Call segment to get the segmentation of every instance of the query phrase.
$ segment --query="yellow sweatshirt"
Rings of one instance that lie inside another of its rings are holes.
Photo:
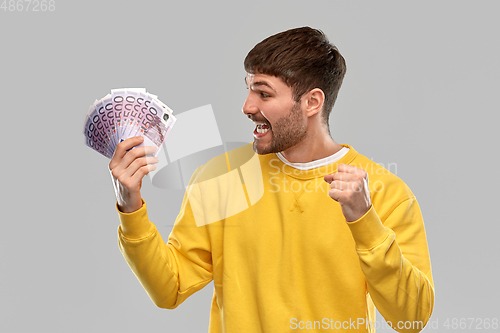
[[[121,222],[118,232],[119,247],[124,257],[157,307],[172,309],[213,280],[215,289],[211,309],[209,332],[321,332],[326,331],[373,332],[376,325],[374,304],[394,330],[401,332],[419,332],[430,318],[434,303],[434,292],[429,254],[423,220],[417,200],[404,182],[384,168],[363,156],[347,145],[350,151],[336,163],[314,169],[302,171],[284,163],[274,154],[256,155],[249,144],[217,157],[197,169],[189,182],[178,217],[166,243],[148,217],[145,202],[138,211],[126,214],[118,211]],[[328,196],[329,184],[324,181],[324,175],[336,172],[337,165],[343,163],[362,168],[368,172],[372,208],[355,222],[346,222],[339,204]]]

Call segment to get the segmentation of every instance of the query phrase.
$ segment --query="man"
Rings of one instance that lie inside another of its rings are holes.
[[[119,244],[125,259],[157,306],[172,309],[213,280],[215,289],[211,310],[209,332],[287,332],[299,329],[374,332],[374,305],[394,329],[401,332],[419,332],[429,319],[434,305],[434,290],[424,225],[418,204],[410,190],[399,178],[355,151],[353,147],[333,141],[329,133],[328,119],[346,70],[344,59],[321,31],[305,27],[286,31],[270,37],[255,46],[245,58],[246,82],[249,93],[241,111],[256,123],[253,143],[217,157],[197,169],[192,177],[173,229],[166,244],[147,215],[146,206],[140,195],[141,181],[158,160],[144,157],[154,148],[141,147],[127,151],[141,142],[140,138],[131,138],[119,144],[109,165],[114,182],[120,219]],[[235,162],[253,148],[257,154],[251,167],[234,169]],[[235,209],[242,201],[248,203],[245,209]]]

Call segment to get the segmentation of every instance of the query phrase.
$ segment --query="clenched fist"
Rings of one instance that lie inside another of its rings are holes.
[[[143,138],[139,136],[130,138],[119,143],[116,148],[113,156],[109,164],[109,168],[112,178],[119,210],[125,213],[130,213],[139,209],[142,205],[140,190],[142,185],[142,178],[157,167],[154,164],[158,163],[159,159],[155,157],[147,157],[148,154],[152,154],[156,151],[156,147],[148,146],[143,146],[130,149],[144,142]]]
[[[328,193],[330,197],[341,205],[342,211],[347,222],[352,222],[357,220],[367,213],[371,206],[371,202],[368,183],[368,175],[365,170],[350,165],[340,164],[337,169],[337,173],[324,176],[324,180],[329,183],[331,188]]]

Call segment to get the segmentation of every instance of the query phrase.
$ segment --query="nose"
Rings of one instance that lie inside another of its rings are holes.
[[[256,113],[259,112],[259,109],[253,100],[251,96],[251,91],[249,91],[249,93],[243,105],[242,110],[243,113],[248,116]]]

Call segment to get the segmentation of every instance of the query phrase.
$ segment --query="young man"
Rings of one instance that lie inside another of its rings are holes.
[[[329,134],[328,119],[346,70],[344,59],[321,31],[305,27],[286,31],[270,37],[255,46],[245,58],[246,82],[249,93],[241,111],[256,124],[253,143],[214,158],[194,172],[172,231],[166,244],[147,215],[146,206],[140,195],[141,180],[154,166],[158,159],[144,157],[153,150],[145,146],[128,151],[141,142],[139,138],[131,138],[119,144],[109,165],[114,181],[121,224],[119,228],[119,246],[127,262],[157,306],[172,309],[213,280],[215,289],[212,303],[209,332],[287,332],[299,329],[374,332],[374,305],[396,331],[419,332],[431,317],[434,301],[434,290],[424,225],[418,203],[409,188],[399,178],[355,151],[351,146],[334,142]]]

